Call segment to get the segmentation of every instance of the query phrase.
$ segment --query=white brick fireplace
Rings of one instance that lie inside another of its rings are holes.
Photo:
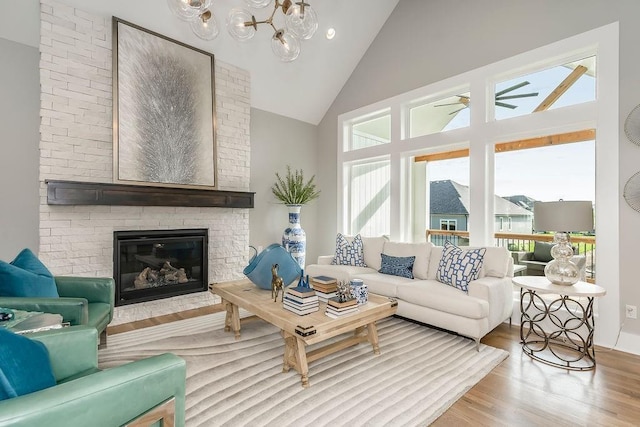
[[[123,206],[59,206],[47,204],[47,179],[113,183],[111,16],[96,16],[50,0],[41,0],[40,78],[41,84],[40,169],[40,257],[54,274],[81,276],[113,276],[113,231],[118,230],[209,228],[209,283],[240,278],[247,259],[249,239],[249,210],[227,208]],[[248,72],[215,60],[218,190],[248,191],[250,178],[250,84]],[[115,324],[131,321],[210,304],[215,301],[207,291],[173,298],[116,308]]]

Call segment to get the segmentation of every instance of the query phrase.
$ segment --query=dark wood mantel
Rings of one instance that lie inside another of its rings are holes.
[[[254,192],[225,191],[215,190],[187,189],[151,186],[142,186],[122,184],[52,180],[46,180],[47,188],[47,203],[51,205],[110,205],[133,206],[165,206],[198,207],[249,208],[254,208]]]

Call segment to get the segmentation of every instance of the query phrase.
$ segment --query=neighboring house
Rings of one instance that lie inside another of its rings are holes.
[[[450,180],[430,181],[430,224],[429,228],[443,230],[468,230],[469,208],[469,187]],[[533,213],[525,208],[504,198],[495,195],[494,199],[495,221],[494,230],[498,232],[531,233],[532,229]],[[525,196],[512,196],[516,197],[527,197]]]
[[[502,197],[505,199],[509,201],[530,211],[533,211],[533,204],[536,200],[532,198],[525,195],[514,195],[512,196],[508,196]]]

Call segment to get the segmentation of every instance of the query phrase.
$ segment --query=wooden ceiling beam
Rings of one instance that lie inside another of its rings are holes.
[[[596,136],[596,129],[587,129],[585,130],[545,136],[506,142],[496,144],[495,149],[496,153],[543,147],[548,146],[566,144],[594,140]],[[414,157],[414,162],[446,160],[467,157],[469,156],[469,149],[461,149],[452,151],[429,154]]]
[[[566,133],[526,139],[495,144],[495,153],[504,152],[548,146],[572,143],[594,140],[596,135],[595,129],[589,129],[580,131]]]
[[[579,78],[589,70],[584,65],[579,65],[557,86],[533,112],[536,112],[548,110]]]
[[[431,162],[429,161],[447,160],[457,158],[469,157],[469,149],[462,149],[460,150],[450,151],[424,155],[416,156],[414,159],[415,162],[420,162],[424,161]]]

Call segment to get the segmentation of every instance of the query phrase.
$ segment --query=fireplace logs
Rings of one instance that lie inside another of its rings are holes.
[[[135,279],[134,284],[135,289],[139,289],[184,283],[189,282],[189,280],[183,267],[179,269],[172,266],[169,261],[165,261],[162,268],[159,270],[154,270],[147,266]]]

